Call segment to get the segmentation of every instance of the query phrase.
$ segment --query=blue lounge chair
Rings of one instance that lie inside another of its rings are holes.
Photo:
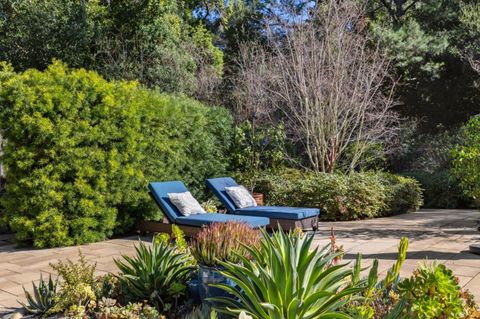
[[[227,222],[231,221],[238,222],[244,222],[254,228],[266,227],[269,223],[269,218],[257,216],[246,216],[212,213],[200,214],[196,214],[188,216],[183,216],[168,197],[168,193],[180,193],[189,191],[181,181],[171,181],[169,182],[156,182],[148,184],[149,193],[164,214],[164,222],[155,222],[143,221],[140,225],[141,231],[165,232],[170,233],[172,224],[178,225],[185,233],[189,237],[193,236],[204,226],[218,222]]]
[[[230,177],[224,177],[220,178],[215,178],[206,180],[207,185],[225,206],[230,214],[237,215],[261,216],[270,218],[270,223],[269,228],[275,229],[279,226],[284,229],[292,229],[299,227],[305,230],[306,229],[311,228],[315,230],[318,228],[318,218],[320,210],[316,208],[283,207],[279,206],[261,206],[241,208],[236,207],[235,203],[231,199],[225,190],[225,187],[238,186],[234,179]]]

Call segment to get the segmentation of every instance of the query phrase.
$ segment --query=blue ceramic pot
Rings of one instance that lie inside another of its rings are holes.
[[[208,298],[217,297],[223,297],[228,296],[232,297],[230,294],[219,288],[209,286],[212,284],[226,284],[233,287],[236,285],[229,279],[228,279],[219,273],[220,268],[217,268],[200,265],[198,271],[198,283],[200,300],[203,302]]]

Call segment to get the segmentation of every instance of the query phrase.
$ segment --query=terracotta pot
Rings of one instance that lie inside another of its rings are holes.
[[[260,193],[253,193],[253,197],[255,200],[258,206],[263,206],[264,204],[264,194]]]

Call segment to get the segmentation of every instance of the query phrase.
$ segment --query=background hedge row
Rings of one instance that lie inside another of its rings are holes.
[[[7,178],[6,193],[1,198],[5,219],[20,240],[32,239],[35,247],[69,245],[102,240],[115,232],[121,233],[128,229],[140,218],[153,218],[158,212],[147,195],[146,186],[149,181],[181,179],[194,189],[202,190],[205,177],[223,174],[228,164],[227,156],[233,120],[226,109],[207,107],[196,101],[183,97],[164,95],[152,90],[145,89],[133,82],[114,81],[108,82],[96,73],[82,69],[70,70],[63,63],[55,62],[43,72],[33,69],[17,74],[7,65],[3,64],[0,76],[0,127],[6,142],[1,160],[5,167]]]
[[[348,220],[384,216],[416,210],[422,205],[422,191],[419,184],[415,179],[381,172],[371,172],[346,174],[340,173],[317,173],[291,169],[274,172],[265,172],[254,177],[245,175],[239,177],[243,183],[249,186],[253,190],[264,194],[267,204],[272,205],[279,205],[307,207],[319,207],[321,211],[321,217],[325,220]]]
[[[8,64],[2,64],[0,75],[0,128],[5,139],[4,155],[0,158],[6,169],[7,181],[5,192],[0,198],[4,219],[20,240],[32,240],[35,247],[47,247],[78,244],[102,240],[114,234],[127,232],[139,219],[158,219],[161,213],[148,196],[146,186],[150,181],[183,180],[200,200],[206,199],[204,180],[210,177],[232,174],[232,170],[238,170],[238,154],[249,150],[235,144],[233,118],[225,108],[208,107],[187,97],[162,94],[154,90],[146,89],[135,82],[107,81],[95,72],[82,69],[70,69],[57,60],[43,72],[33,69],[16,74]],[[350,173],[317,173],[288,168],[269,158],[278,152],[274,147],[268,156],[257,161],[267,161],[269,165],[251,165],[254,169],[243,171],[238,178],[253,190],[265,193],[267,204],[292,206],[321,207],[324,220],[346,220],[375,217],[418,209],[422,202],[421,188],[415,179],[380,172]],[[274,133],[268,132],[267,136],[257,142],[262,144],[264,140]]]

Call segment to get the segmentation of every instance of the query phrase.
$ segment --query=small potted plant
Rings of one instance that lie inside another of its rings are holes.
[[[219,262],[224,262],[239,263],[238,254],[247,258],[250,258],[248,251],[244,245],[249,246],[258,246],[260,243],[261,233],[244,223],[227,222],[229,223],[215,223],[201,230],[191,243],[190,247],[192,255],[196,260],[199,267],[198,273],[199,289],[200,298],[203,302],[206,298],[216,297],[225,295],[224,291],[214,287],[210,287],[211,284],[217,284],[221,283],[232,284],[224,277],[219,272],[222,268]]]

